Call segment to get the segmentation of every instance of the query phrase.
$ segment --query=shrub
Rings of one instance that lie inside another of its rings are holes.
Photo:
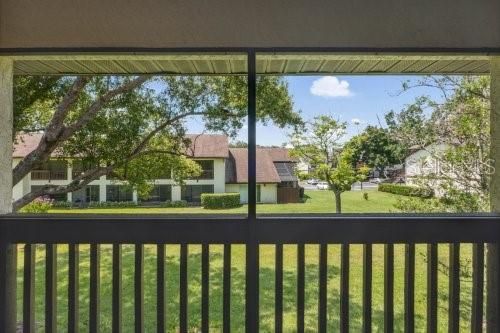
[[[206,209],[217,209],[234,208],[240,206],[240,193],[203,193],[201,196],[201,205]]]
[[[188,204],[186,200],[179,200],[173,201],[167,200],[166,202],[162,204],[162,207],[169,208],[183,208],[188,206]]]
[[[308,173],[304,172],[299,172],[298,174],[297,172],[297,176],[301,182],[302,181],[303,181],[309,178],[311,176]]]
[[[53,200],[47,197],[40,197],[35,199],[20,210],[20,212],[25,213],[35,214],[38,213],[47,213],[53,206]]]
[[[396,194],[406,196],[425,198],[430,198],[434,196],[433,190],[414,186],[403,185],[391,184],[379,184],[378,191]]]
[[[88,204],[88,208],[128,208],[137,207],[138,203],[137,202],[129,201],[124,201],[122,202],[91,202]]]
[[[71,208],[73,204],[71,203],[73,202],[63,201],[54,201],[52,205],[52,207],[57,208]]]

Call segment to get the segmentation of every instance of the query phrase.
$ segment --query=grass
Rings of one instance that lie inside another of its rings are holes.
[[[260,249],[260,332],[272,332],[274,328],[274,245],[262,245]],[[232,245],[231,298],[231,332],[244,332],[244,303],[245,277],[244,256],[245,250],[244,245]],[[294,332],[296,320],[296,245],[284,245],[284,332]],[[306,245],[306,332],[317,332],[318,274],[319,245]],[[210,320],[212,332],[222,332],[222,246],[214,245],[210,247]],[[200,327],[201,305],[200,295],[201,259],[201,245],[189,245],[188,269],[189,291],[189,322],[190,332],[198,332]],[[167,320],[168,332],[177,332],[179,321],[178,317],[179,245],[168,245],[166,269],[167,301]],[[328,245],[328,332],[339,331],[340,246]],[[361,331],[362,289],[362,245],[351,245],[350,298],[350,320],[353,332]],[[156,246],[145,245],[145,332],[155,332],[156,316]],[[122,253],[123,263],[123,332],[133,332],[134,252],[133,246],[124,244]],[[111,332],[111,266],[112,250],[110,245],[101,245],[101,306],[100,319],[102,332]],[[415,289],[416,332],[425,331],[426,307],[426,245],[417,245]],[[373,258],[373,332],[383,332],[383,245],[374,245]],[[58,245],[58,325],[61,332],[66,331],[67,313],[67,245]],[[88,331],[89,263],[89,245],[80,245],[80,322],[82,331]],[[395,245],[395,331],[403,331],[404,245]],[[438,331],[447,331],[447,303],[448,293],[446,264],[448,256],[448,245],[439,245],[440,266],[439,277]],[[44,246],[39,245],[36,258],[36,319],[39,328],[38,332],[43,332],[44,286]],[[467,331],[470,315],[471,293],[471,280],[463,276],[461,283],[461,331]],[[462,270],[470,270],[471,245],[462,245]],[[22,297],[22,249],[19,253],[18,290],[19,310]]]
[[[274,245],[260,245],[260,332],[272,332],[274,328]],[[231,332],[244,332],[245,254],[245,245],[232,245],[231,296]],[[201,245],[189,245],[188,268],[189,301],[188,310],[190,332],[198,332],[201,325]],[[167,317],[168,332],[177,332],[179,325],[179,245],[167,245],[166,277]],[[213,244],[210,248],[210,316],[211,332],[222,332],[222,246]],[[296,320],[296,245],[284,245],[284,295],[284,332],[294,332]],[[318,276],[319,245],[306,245],[306,332],[317,332]],[[362,326],[362,245],[350,245],[350,315],[351,331],[360,331]],[[340,245],[328,245],[328,332],[339,331]],[[324,191],[309,191],[306,203],[279,205],[266,204],[257,206],[260,213],[289,213],[334,212],[334,203],[331,193]],[[391,212],[398,196],[386,193],[369,192],[369,201],[364,200],[361,192],[345,192],[342,197],[344,212]],[[133,332],[134,318],[134,248],[130,245],[123,245],[123,332]],[[155,332],[156,316],[156,246],[145,245],[145,332]],[[383,332],[384,266],[384,245],[373,245],[373,332]],[[100,323],[102,332],[111,332],[111,271],[112,245],[101,245],[101,306]],[[415,287],[416,332],[425,332],[426,308],[426,245],[417,245]],[[440,243],[439,247],[438,306],[438,332],[447,331],[448,268],[448,246]],[[404,245],[395,245],[394,281],[395,331],[403,331],[404,307]],[[461,284],[461,331],[469,330],[471,299],[471,279],[466,273],[471,271],[471,244],[463,244],[461,248],[462,273]],[[67,271],[68,254],[66,245],[58,245],[58,325],[61,332],[66,331],[67,313]],[[80,245],[80,323],[82,331],[88,331],[89,278],[89,245]],[[186,208],[77,209],[66,210],[60,209],[50,211],[60,213],[213,213],[198,207]],[[36,257],[36,318],[39,328],[38,332],[43,332],[44,312],[44,246],[39,244]],[[23,252],[20,248],[18,262],[18,302],[21,310],[22,293]],[[219,213],[245,213],[247,206],[234,209],[215,212]],[[23,316],[19,310],[19,321]]]
[[[247,211],[247,205],[242,205],[241,207],[229,209],[213,210],[204,209],[200,207],[172,208],[148,207],[118,208],[66,209],[53,209],[48,212],[53,213],[80,213],[111,214],[115,213],[132,214],[225,214],[245,214]],[[328,191],[305,191],[305,203],[283,204],[259,204],[257,207],[257,212],[262,214],[285,213],[335,213],[335,202],[332,192]],[[393,194],[375,191],[367,191],[369,197],[368,201],[364,199],[361,191],[350,191],[342,194],[342,210],[346,213],[381,213],[395,211],[394,206],[399,196]]]

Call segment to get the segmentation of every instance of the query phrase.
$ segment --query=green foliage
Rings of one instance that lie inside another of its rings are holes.
[[[113,202],[109,202],[105,201],[107,202],[91,202],[88,204],[88,208],[126,208],[137,207],[138,203],[133,201]]]
[[[350,153],[349,160],[355,168],[360,163],[361,163],[368,167],[383,170],[388,166],[400,163],[404,160],[405,148],[391,135],[387,129],[372,126],[368,126],[362,133],[350,139],[345,147],[349,149]]]
[[[160,178],[166,171],[171,170],[175,181],[181,184],[186,179],[195,177],[200,170],[193,162],[186,158],[186,149],[192,144],[186,137],[186,124],[189,119],[203,120],[206,132],[225,133],[233,137],[247,120],[247,81],[245,76],[154,76],[137,88],[118,94],[100,106],[101,97],[137,78],[129,76],[91,76],[74,103],[64,114],[62,125],[68,128],[86,119],[86,125],[60,143],[57,149],[66,156],[77,156],[83,164],[96,168],[109,167],[107,174],[126,182],[137,190],[141,198],[147,195],[151,189],[151,180]],[[75,77],[20,77],[15,79],[15,133],[45,132],[61,101],[70,92],[70,88],[75,81]],[[259,76],[257,84],[257,120],[264,124],[271,123],[281,128],[302,126],[300,113],[294,110],[286,79],[275,76]],[[87,177],[91,180],[101,176],[90,173]],[[56,138],[61,133],[52,133]],[[97,112],[90,114],[97,106]]]
[[[52,205],[53,208],[71,208],[73,205],[73,203],[68,201],[54,201]]]
[[[160,206],[167,208],[183,208],[188,207],[188,202],[185,200],[176,200],[174,201],[168,200],[165,202]]]
[[[426,198],[430,198],[435,195],[431,189],[413,186],[384,183],[383,183],[378,185],[378,191],[406,196]]]
[[[340,196],[342,192],[349,191],[353,183],[365,178],[368,172],[368,168],[355,169],[351,162],[352,150],[350,147],[342,148],[341,142],[346,133],[346,123],[338,121],[331,116],[325,115],[321,115],[316,117],[301,128],[296,130],[291,137],[291,144],[293,148],[291,151],[291,155],[307,161],[315,167],[314,176],[327,182],[330,189],[335,193],[336,208],[337,212],[341,213],[341,205]]]
[[[420,187],[433,188],[440,198],[430,202],[401,203],[402,211],[439,212],[478,212],[489,211],[489,190],[490,179],[493,172],[490,153],[490,89],[488,77],[464,76],[459,77],[445,76],[434,77],[430,76],[421,80],[416,86],[436,87],[445,100],[437,102],[423,96],[399,114],[388,114],[386,120],[392,133],[404,144],[408,146],[414,145],[422,148],[434,142],[447,148],[443,151],[432,152],[430,156],[440,168],[435,173],[417,176],[416,182]]]
[[[35,199],[20,210],[21,213],[37,214],[40,213],[47,213],[53,206],[54,201],[53,200],[46,197],[40,197]]]
[[[364,200],[366,200],[366,202],[369,198],[369,196],[367,192],[364,192],[363,195]]]
[[[297,172],[297,176],[300,181],[302,181],[307,180],[310,176],[310,174],[306,172]]]
[[[240,200],[240,193],[202,193],[201,198],[201,205],[206,209],[222,209],[239,207],[241,205]]]

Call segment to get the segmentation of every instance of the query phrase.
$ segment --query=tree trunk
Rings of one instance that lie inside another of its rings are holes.
[[[336,192],[338,191],[334,192],[335,196],[336,213],[340,214],[341,212],[341,192]]]

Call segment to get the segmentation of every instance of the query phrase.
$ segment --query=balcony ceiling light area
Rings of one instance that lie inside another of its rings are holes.
[[[432,74],[489,74],[489,59],[488,55],[474,54],[413,55],[407,54],[394,55],[364,54],[347,54],[301,53],[290,54],[282,53],[276,54],[266,53],[257,55],[257,73],[272,75],[310,75],[341,74],[415,74],[419,75]],[[120,74],[130,75],[143,73],[181,75],[214,75],[245,74],[247,69],[246,56],[241,54],[177,55],[167,54],[149,55],[43,55],[15,56],[14,74],[19,75]]]

